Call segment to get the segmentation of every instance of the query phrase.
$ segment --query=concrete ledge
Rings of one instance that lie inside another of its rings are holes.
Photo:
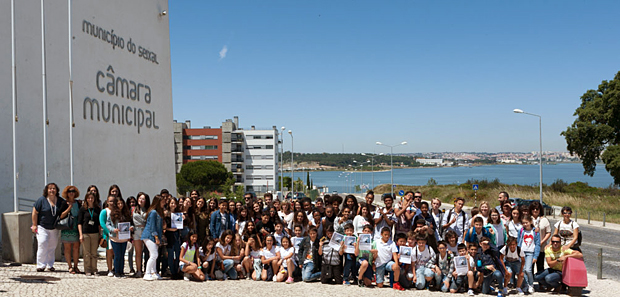
[[[32,225],[31,213],[22,211],[18,212],[9,212],[2,214],[2,258],[11,261],[22,263],[33,263],[34,259],[33,244],[33,235],[30,229],[31,223]]]

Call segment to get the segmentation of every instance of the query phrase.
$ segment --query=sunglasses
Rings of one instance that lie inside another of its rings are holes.
[[[571,215],[573,213],[571,212],[564,212],[563,214],[567,215]]]
[[[558,241],[551,241],[551,243],[558,243],[558,244],[562,242]]]
[[[71,193],[76,193],[76,191],[72,189],[73,190],[69,190],[66,192]]]

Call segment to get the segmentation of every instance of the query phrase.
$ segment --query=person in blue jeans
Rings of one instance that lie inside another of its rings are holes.
[[[321,257],[318,252],[319,246],[318,234],[316,226],[311,226],[308,232],[309,236],[304,238],[301,243],[299,249],[297,256],[297,262],[302,271],[302,281],[307,282],[315,281],[319,279],[321,275]]]
[[[537,275],[535,279],[538,281],[541,288],[553,288],[553,293],[559,293],[561,287],[563,264],[566,259],[570,257],[579,259],[583,257],[582,253],[576,250],[570,249],[562,245],[562,238],[558,235],[553,235],[551,238],[551,245],[545,249],[545,257],[549,268]]]
[[[129,231],[133,231],[133,222],[130,211],[122,199],[115,197],[108,206],[111,211],[111,213],[106,222],[106,226],[109,231],[109,235],[114,255],[114,277],[118,278],[125,277],[123,269],[124,269],[124,256],[129,238],[125,238],[121,239],[119,236],[120,231],[119,228],[119,223],[129,223],[130,226]]]
[[[521,290],[524,277],[524,272],[523,268],[525,263],[525,254],[523,250],[517,245],[517,239],[513,237],[509,237],[506,242],[506,244],[500,251],[500,260],[503,261],[506,267],[506,274],[505,278],[504,287],[506,287],[510,282],[516,284],[517,292],[519,294],[523,294],[522,288]],[[514,280],[516,277],[516,283]]]
[[[356,255],[353,253],[344,253],[344,257],[343,280],[345,285],[350,285],[350,279],[357,279],[357,271],[355,268]],[[349,223],[344,226],[344,231],[346,236],[354,236],[354,228],[353,224]],[[357,237],[356,240],[357,242]]]
[[[171,213],[175,213],[181,210],[178,206],[177,198],[171,197],[169,203],[169,210],[166,216],[165,221],[166,225],[165,234],[167,241],[168,266],[170,270],[171,277],[174,279],[179,279],[179,266],[180,244],[180,231],[177,229],[172,227],[171,222]]]
[[[482,252],[475,257],[476,270],[484,275],[481,292],[484,294],[490,294],[492,289],[491,285],[493,281],[496,281],[499,289],[497,295],[499,297],[503,297],[504,281],[504,275],[506,270],[504,264],[500,261],[498,255],[497,257],[498,252],[495,247],[491,248],[491,243],[489,237],[482,237],[479,241]]]
[[[526,215],[522,219],[522,228],[519,232],[518,241],[518,245],[525,255],[525,259],[523,268],[525,284],[530,294],[533,294],[535,291],[533,286],[534,282],[533,267],[537,260],[537,256],[540,251],[540,235],[534,228],[532,216]]]
[[[232,242],[234,238],[234,234],[232,230],[226,230],[220,238],[220,242],[217,243],[215,247],[217,255],[218,261],[221,261],[223,267],[221,270],[223,273],[223,280],[229,279],[233,280],[237,280],[237,272],[234,266],[234,258],[238,256],[231,256]]]

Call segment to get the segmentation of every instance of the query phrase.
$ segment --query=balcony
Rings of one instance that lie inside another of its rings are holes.
[[[243,163],[244,161],[244,159],[239,157],[235,158],[231,158],[231,163]]]

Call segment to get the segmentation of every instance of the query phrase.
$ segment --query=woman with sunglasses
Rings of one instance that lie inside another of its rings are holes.
[[[553,235],[559,235],[562,241],[562,245],[567,247],[573,250],[581,251],[577,242],[579,231],[579,224],[571,219],[572,209],[568,206],[563,207],[561,212],[563,217],[563,220],[557,222],[554,226],[555,229]]]

